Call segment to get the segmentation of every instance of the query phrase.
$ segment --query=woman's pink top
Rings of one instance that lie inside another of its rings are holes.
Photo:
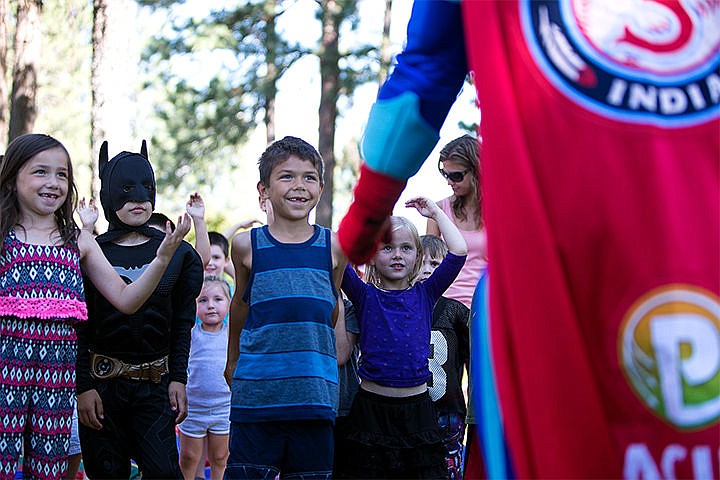
[[[460,230],[460,231],[467,245],[468,254],[465,264],[453,284],[445,291],[444,296],[450,298],[460,301],[469,308],[471,307],[472,298],[481,273],[487,267],[487,241],[485,229],[481,227],[479,230],[470,230],[472,231]],[[455,221],[449,197],[437,202],[440,207],[448,216],[451,220]]]

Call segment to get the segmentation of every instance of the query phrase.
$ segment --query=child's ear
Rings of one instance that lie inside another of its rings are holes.
[[[261,198],[262,199],[266,198],[269,196],[267,191],[267,187],[262,181],[258,181],[256,188]]]

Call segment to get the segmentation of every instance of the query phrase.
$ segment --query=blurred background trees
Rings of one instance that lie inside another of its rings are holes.
[[[394,0],[250,0],[236,3],[213,0],[0,0],[0,147],[19,134],[42,131],[60,139],[71,153],[81,196],[98,196],[97,152],[102,141],[109,140],[111,156],[122,150],[138,151],[141,139],[149,140],[149,153],[158,179],[159,209],[175,215],[182,210],[188,194],[198,190],[205,198],[209,227],[220,229],[240,218],[258,216],[256,157],[288,122],[297,127],[317,126],[315,133],[297,134],[316,146],[326,162],[325,189],[314,221],[335,228],[349,201],[358,166],[357,143],[372,97],[361,114],[353,113],[358,91],[370,86],[374,94],[390,69],[391,58],[401,48],[401,42],[391,40]],[[403,34],[410,0],[396,0],[407,14],[397,27]],[[316,109],[299,108],[293,104],[315,98]],[[348,129],[338,138],[338,125]],[[285,77],[296,71],[293,81]],[[468,118],[469,129],[476,116]]]

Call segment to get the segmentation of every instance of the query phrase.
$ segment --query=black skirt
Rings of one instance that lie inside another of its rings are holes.
[[[338,448],[342,451],[337,452],[334,478],[447,478],[448,473],[446,462],[447,451],[443,441],[443,433],[437,422],[434,406],[427,392],[409,397],[387,397],[366,391],[361,388],[354,399],[349,416],[341,431],[336,431]]]

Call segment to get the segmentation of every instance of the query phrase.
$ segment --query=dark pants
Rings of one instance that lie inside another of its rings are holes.
[[[179,467],[177,446],[175,432],[175,413],[171,410],[168,395],[168,378],[166,377],[158,384],[147,381],[116,379],[100,382],[97,389],[103,404],[104,413],[103,428],[99,430],[90,429],[80,424],[79,431],[85,471],[90,478],[130,478],[130,458],[136,461],[144,479],[158,478],[169,479],[182,479],[182,474]]]
[[[225,479],[256,479],[273,480],[279,473],[281,478],[303,480],[329,480],[332,472],[333,450],[333,429],[331,421],[315,420],[301,421],[246,423],[231,422],[229,446],[230,454],[225,472]]]
[[[352,425],[348,416],[338,416],[336,419],[334,429],[334,439],[333,478],[340,478],[337,473],[336,466],[348,465],[352,460],[355,455],[355,451],[351,442],[347,441],[347,436],[351,429]]]

